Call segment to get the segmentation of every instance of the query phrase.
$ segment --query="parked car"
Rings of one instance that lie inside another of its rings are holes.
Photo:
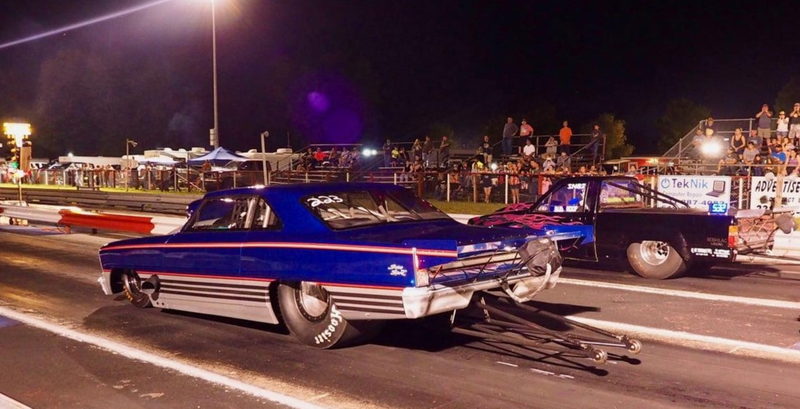
[[[681,276],[691,264],[712,264],[725,261],[733,261],[739,253],[754,252],[766,249],[771,243],[776,224],[774,219],[763,212],[737,212],[724,210],[723,215],[689,207],[686,203],[647,187],[634,178],[613,176],[593,177],[566,177],[557,182],[538,201],[508,206],[491,214],[469,220],[472,225],[519,228],[533,235],[548,237],[557,242],[566,259],[599,262],[610,260],[626,260],[637,274],[647,278],[663,279]]]
[[[488,289],[502,289],[516,301],[528,301],[539,291],[554,286],[559,276],[561,259],[554,245],[549,239],[531,238],[522,230],[468,226],[457,222],[402,187],[383,184],[331,183],[242,188],[209,193],[189,206],[189,219],[180,231],[166,236],[136,238],[110,243],[100,249],[101,285],[106,294],[124,293],[134,305],[188,311],[272,323],[283,321],[293,335],[308,345],[324,348],[350,343],[370,336],[381,320],[418,318],[465,308],[475,293]]]

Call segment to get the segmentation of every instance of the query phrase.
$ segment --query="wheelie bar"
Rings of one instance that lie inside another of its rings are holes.
[[[504,296],[500,296],[484,291],[476,297],[468,308],[455,314],[452,324],[452,332],[482,339],[494,343],[502,343],[535,350],[551,351],[567,355],[574,355],[591,359],[597,363],[605,363],[609,355],[606,351],[597,347],[623,348],[634,355],[640,352],[642,345],[638,340],[630,338],[626,335],[614,333],[523,304],[517,303]],[[509,311],[512,308],[530,315],[554,320],[594,334],[595,336],[551,330],[529,319]]]

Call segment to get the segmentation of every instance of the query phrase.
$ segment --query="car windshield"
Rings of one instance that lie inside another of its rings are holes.
[[[372,225],[434,219],[447,219],[447,215],[429,204],[417,198],[409,192],[404,190],[389,192],[378,190],[364,191],[337,192],[310,196],[303,199],[304,204],[330,227],[334,229],[342,229]]]

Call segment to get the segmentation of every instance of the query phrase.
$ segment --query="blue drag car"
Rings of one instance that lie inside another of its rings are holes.
[[[555,286],[561,267],[561,258],[551,240],[529,237],[519,229],[490,228],[462,225],[402,187],[382,184],[334,183],[242,188],[209,193],[189,206],[189,219],[180,231],[169,235],[131,239],[109,243],[100,250],[102,274],[99,280],[106,295],[124,293],[135,306],[180,310],[271,323],[283,322],[303,344],[324,348],[356,342],[374,333],[375,324],[387,319],[413,319],[466,308],[477,291],[501,288],[516,301],[530,300],[538,291]]]

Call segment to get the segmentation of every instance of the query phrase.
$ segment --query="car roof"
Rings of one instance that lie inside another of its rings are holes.
[[[255,195],[264,197],[283,223],[284,231],[292,233],[314,233],[333,232],[303,204],[302,199],[312,195],[321,195],[369,190],[396,191],[406,189],[401,186],[381,183],[356,183],[332,182],[330,183],[318,183],[275,185],[267,187],[255,186],[215,191],[206,194],[204,198],[212,198],[233,195]]]

